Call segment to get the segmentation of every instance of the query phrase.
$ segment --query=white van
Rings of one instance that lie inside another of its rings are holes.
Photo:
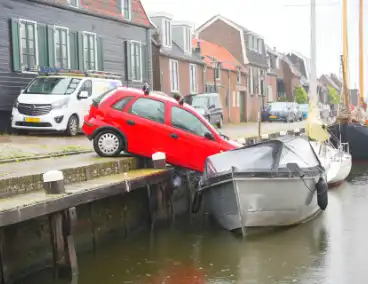
[[[77,135],[83,124],[84,116],[88,114],[93,97],[94,98],[106,91],[122,85],[119,75],[103,75],[103,72],[95,72],[90,74],[82,72],[80,73],[59,73],[53,74],[41,75],[32,80],[26,88],[18,97],[13,107],[12,113],[11,124],[12,128],[17,132],[25,132],[45,130],[50,131],[61,131],[70,136]]]

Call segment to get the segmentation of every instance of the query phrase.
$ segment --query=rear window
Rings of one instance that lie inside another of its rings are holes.
[[[93,101],[95,104],[99,104],[106,100],[107,99],[112,95],[113,95],[118,87],[114,87],[113,89],[109,89],[109,90],[105,92],[93,99]]]

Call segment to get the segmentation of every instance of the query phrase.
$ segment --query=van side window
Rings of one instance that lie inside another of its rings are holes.
[[[83,91],[87,91],[89,96],[93,95],[92,94],[92,81],[90,80],[86,80],[81,87],[79,91],[79,93]]]

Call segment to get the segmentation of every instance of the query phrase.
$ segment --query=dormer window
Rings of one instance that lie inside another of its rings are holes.
[[[121,0],[121,6],[122,4],[121,11],[121,12],[123,16],[124,20],[128,20],[129,21],[131,20],[132,12],[132,5],[131,0]]]
[[[79,4],[79,0],[67,0],[67,1],[70,6],[78,8]]]
[[[253,37],[253,51],[257,51],[258,49],[258,42],[257,38]]]
[[[191,29],[188,27],[184,27],[184,32],[183,30],[184,38],[184,52],[187,53],[192,53],[192,40]]]
[[[258,50],[257,51],[262,54],[263,50],[263,43],[262,39],[258,39]]]
[[[167,19],[163,19],[162,32],[162,44],[167,47],[171,47],[172,45],[172,28],[171,21]]]

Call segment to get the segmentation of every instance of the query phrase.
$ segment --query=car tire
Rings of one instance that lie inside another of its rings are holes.
[[[124,141],[120,134],[113,130],[104,130],[99,133],[96,136],[93,140],[93,146],[95,151],[99,156],[104,157],[115,157],[119,155],[124,149]]]
[[[221,116],[220,120],[217,124],[217,126],[220,130],[222,128],[223,124],[223,117]]]
[[[69,119],[67,125],[66,131],[65,131],[68,136],[76,136],[78,134],[79,130],[79,120],[77,116],[76,115],[72,115]]]

